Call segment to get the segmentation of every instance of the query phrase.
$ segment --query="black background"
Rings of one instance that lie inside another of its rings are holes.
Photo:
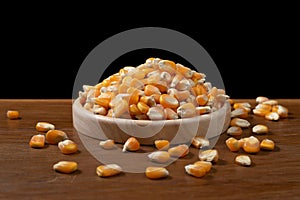
[[[76,11],[76,15],[64,14],[55,10],[36,12],[26,12],[14,17],[9,16],[14,14],[10,13],[3,18],[1,40],[2,58],[0,82],[1,86],[0,98],[72,98],[73,84],[78,70],[85,58],[96,46],[109,37],[126,30],[141,27],[161,27],[173,29],[189,36],[198,42],[209,54],[217,66],[222,76],[227,94],[233,98],[254,98],[261,95],[271,98],[300,98],[299,91],[298,75],[296,71],[299,65],[298,59],[299,47],[297,26],[299,26],[296,13],[288,10],[284,13],[275,10],[270,12],[251,10],[245,13],[241,11],[229,17],[225,14],[212,18],[213,14],[205,17],[198,15],[183,18],[183,14],[176,18],[170,17],[164,20],[160,17],[157,19],[151,18],[147,20],[139,18],[143,13],[137,12],[133,18],[125,19],[126,11],[118,16],[106,15],[87,15]],[[141,63],[147,58],[153,56],[153,52],[144,50],[131,55],[123,56],[112,64],[111,69],[116,70],[127,65]],[[171,60],[175,58],[170,54],[162,53],[160,57]]]

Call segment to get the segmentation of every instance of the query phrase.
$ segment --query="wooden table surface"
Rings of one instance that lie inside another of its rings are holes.
[[[289,109],[289,117],[275,122],[266,120],[261,117],[250,115],[248,119],[252,125],[262,123],[269,126],[270,132],[266,135],[257,135],[258,139],[268,138],[275,141],[276,147],[274,151],[261,151],[257,154],[251,156],[253,163],[252,167],[244,167],[236,165],[233,160],[236,155],[244,153],[241,149],[238,153],[230,152],[225,145],[225,141],[229,136],[222,134],[215,147],[219,152],[220,156],[219,160],[205,177],[197,178],[187,175],[184,170],[184,166],[198,160],[198,149],[190,147],[190,154],[186,157],[178,160],[167,167],[170,173],[169,178],[158,180],[150,180],[142,173],[123,173],[117,176],[108,178],[101,178],[96,175],[95,170],[101,163],[86,150],[73,127],[72,116],[72,100],[41,100],[1,99],[0,104],[0,150],[0,199],[140,199],[278,199],[300,199],[300,99],[278,99],[279,103]],[[71,155],[62,155],[56,145],[48,145],[42,149],[36,149],[30,148],[28,143],[32,135],[36,134],[35,125],[39,121],[47,121],[55,124],[56,128],[65,131],[71,139],[78,143],[79,153]],[[53,164],[60,160],[73,160],[77,162],[79,170],[72,174],[63,174],[55,172],[52,168]],[[8,109],[19,110],[21,118],[17,120],[8,120],[5,114]],[[235,102],[250,102],[253,107],[256,102],[252,99],[235,99]],[[252,135],[251,127],[244,129],[243,137]]]

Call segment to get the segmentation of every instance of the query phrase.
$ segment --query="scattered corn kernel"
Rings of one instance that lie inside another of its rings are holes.
[[[114,149],[116,147],[115,144],[114,140],[110,139],[106,139],[108,140],[101,141],[99,142],[99,146],[100,146],[104,149],[109,150],[110,149]]]
[[[190,175],[195,177],[200,178],[206,175],[207,171],[208,170],[204,167],[200,165],[190,164],[189,164],[185,166],[185,169],[186,173]]]
[[[243,150],[248,153],[258,153],[260,150],[260,144],[259,140],[255,137],[254,136],[250,136],[250,137],[246,139],[243,145]]]
[[[258,96],[256,99],[256,103],[260,103],[259,104],[269,100],[267,97],[262,96]]]
[[[185,156],[189,153],[189,146],[185,144],[180,144],[182,145],[179,145],[172,147],[168,149],[168,152],[172,158],[173,157],[181,158]]]
[[[154,167],[150,166],[152,167],[147,167],[145,171],[145,173],[146,177],[147,177],[151,179],[159,179],[167,177],[169,175],[169,171],[166,168],[162,167]]]
[[[67,139],[66,139],[62,141],[61,140],[58,144],[58,147],[63,154],[72,154],[77,152],[78,150],[77,144],[71,140]]]
[[[232,137],[231,137],[229,138],[225,141],[226,145],[230,151],[235,152],[239,151],[241,147],[241,143],[239,142],[240,141]]]
[[[260,148],[264,150],[274,150],[275,146],[275,144],[272,140],[268,139],[263,139],[260,144]]]
[[[57,144],[61,141],[68,139],[68,138],[67,134],[63,131],[59,130],[49,130],[48,132],[47,130],[46,137],[46,141],[50,144]]]
[[[265,119],[273,121],[278,121],[280,118],[279,114],[276,112],[270,112],[265,115]]]
[[[53,165],[53,169],[56,171],[63,173],[69,174],[74,172],[78,169],[78,165],[77,162],[71,161],[61,161],[57,162],[57,163]]]
[[[169,149],[170,145],[170,142],[167,140],[155,140],[154,143],[155,147],[159,150],[165,150]]]
[[[196,165],[198,165],[203,167],[205,170],[207,174],[211,169],[212,167],[212,163],[207,161],[197,161],[193,164]]]
[[[205,161],[212,162],[216,163],[218,161],[219,157],[218,151],[215,149],[208,149],[210,150],[199,151],[199,155],[198,156],[201,161]]]
[[[159,163],[165,163],[169,161],[170,159],[170,154],[166,151],[157,151],[153,152],[149,154],[148,153],[148,158],[152,161]]]
[[[238,136],[242,135],[243,131],[241,127],[237,126],[232,126],[227,129],[227,134],[231,136]]]
[[[15,110],[8,110],[6,114],[8,119],[18,119],[19,117],[19,111]]]
[[[45,136],[41,134],[36,134],[38,135],[33,135],[31,138],[29,143],[30,147],[35,148],[43,148],[45,144]]]
[[[288,116],[288,109],[285,107],[281,105],[276,105],[272,107],[272,112],[277,112],[281,119],[282,118],[287,118]]]
[[[236,163],[242,166],[250,166],[252,162],[251,163],[251,158],[247,155],[237,155],[235,158],[235,163]]]
[[[258,124],[252,127],[252,132],[258,134],[265,134],[269,132],[268,127],[266,125]]]
[[[249,127],[251,125],[249,121],[248,120],[235,117],[236,118],[232,118],[230,124],[232,126],[236,126],[240,127],[245,128]]]
[[[37,122],[36,126],[35,126],[37,131],[42,132],[46,132],[50,130],[54,130],[55,128],[56,127],[52,124],[48,122]]]
[[[262,104],[266,104],[269,105],[274,106],[278,104],[278,101],[276,100],[271,100],[273,99],[262,102]]]
[[[131,138],[128,138],[124,144],[122,151],[124,152],[129,151],[136,151],[140,149],[140,144],[138,140],[134,137],[129,137]]]
[[[201,148],[209,147],[210,143],[209,140],[201,136],[195,136],[192,140],[192,145],[196,148],[200,149]]]
[[[248,117],[248,111],[245,109],[241,107],[238,108],[231,111],[231,118],[240,117],[238,118],[243,118],[243,119]]]
[[[109,177],[117,175],[121,173],[122,171],[122,169],[119,165],[115,164],[109,164],[105,165],[101,165],[96,168],[96,174],[100,177]]]

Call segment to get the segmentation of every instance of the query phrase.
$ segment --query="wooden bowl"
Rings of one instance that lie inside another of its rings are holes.
[[[79,98],[74,100],[72,108],[73,110],[73,125],[78,133],[93,139],[99,140],[112,139],[117,143],[124,143],[129,137],[133,136],[137,138],[142,145],[153,145],[155,140],[160,139],[164,139],[169,140],[171,144],[190,143],[192,138],[197,135],[208,139],[217,138],[228,128],[231,119],[230,115],[231,109],[230,104],[227,102],[218,110],[211,113],[191,118],[172,120],[160,120],[156,121],[148,120],[133,120],[129,119],[113,118],[94,114],[84,109],[80,103]]]

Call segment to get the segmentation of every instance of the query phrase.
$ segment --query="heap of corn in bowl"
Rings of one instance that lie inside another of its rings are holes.
[[[209,82],[205,80],[206,75],[191,69],[179,63],[176,63],[170,60],[165,60],[158,58],[148,58],[145,62],[136,67],[125,67],[119,70],[119,72],[112,75],[105,79],[101,82],[93,86],[89,85],[83,85],[83,91],[79,91],[80,102],[85,109],[96,114],[110,117],[140,120],[170,120],[193,117],[199,115],[211,113],[221,107],[225,100],[229,98],[223,89],[219,89],[215,87]]]

